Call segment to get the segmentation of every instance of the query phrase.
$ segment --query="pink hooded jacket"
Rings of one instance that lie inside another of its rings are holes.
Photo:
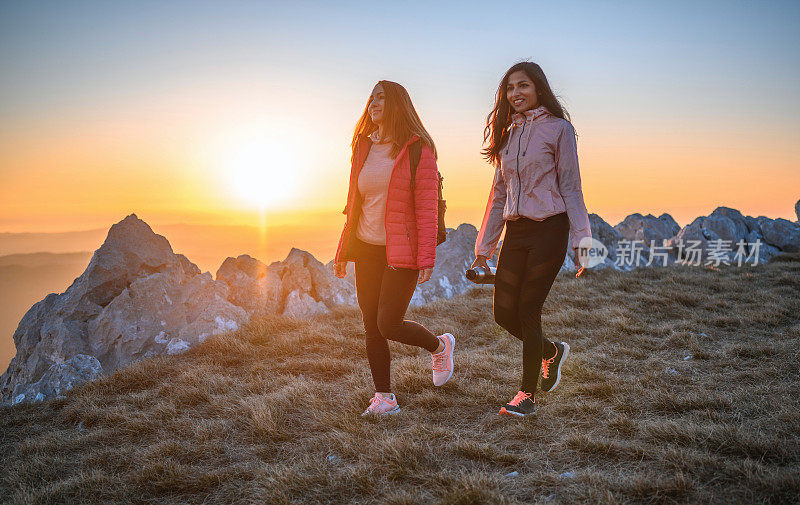
[[[582,193],[574,130],[569,121],[552,115],[543,105],[535,109],[513,114],[510,137],[501,150],[501,163],[497,166],[480,231],[476,240],[475,253],[489,258],[493,255],[506,221],[525,217],[539,221],[556,214],[566,211],[570,224],[571,246],[577,248],[582,237],[591,237],[590,224]]]

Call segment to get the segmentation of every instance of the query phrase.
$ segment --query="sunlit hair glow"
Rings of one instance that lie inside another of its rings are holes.
[[[390,156],[394,159],[411,136],[415,134],[426,144],[431,148],[436,156],[436,150],[433,140],[425,128],[413,105],[407,90],[401,85],[395,82],[384,80],[377,82],[382,85],[384,92],[383,126],[385,134],[392,142]],[[373,123],[369,114],[369,107],[372,100],[371,94],[363,112],[356,125],[351,144],[353,154],[360,138],[369,135],[378,129],[377,125]]]

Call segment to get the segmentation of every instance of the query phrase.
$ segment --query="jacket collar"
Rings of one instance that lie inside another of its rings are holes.
[[[540,117],[550,115],[552,115],[548,109],[543,105],[542,105],[534,109],[530,109],[521,113],[513,113],[511,125],[509,125],[509,129],[515,126],[522,126],[524,123],[534,121]]]

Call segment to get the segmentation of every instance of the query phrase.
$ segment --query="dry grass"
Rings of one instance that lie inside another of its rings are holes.
[[[457,298],[413,310],[408,314],[438,332],[451,330],[458,338],[456,376],[442,388],[432,387],[427,353],[393,344],[393,387],[401,403],[402,413],[385,420],[364,420],[359,416],[372,393],[358,311],[344,310],[305,323],[275,317],[255,320],[238,332],[211,340],[183,355],[145,361],[70,392],[66,398],[0,409],[0,500],[4,503],[389,503],[797,503],[800,487],[800,253],[754,268],[669,267],[622,273],[601,270],[581,279],[558,277],[545,308],[544,325],[547,336],[568,340],[574,350],[562,384],[554,393],[539,396],[539,418],[522,420],[498,417],[496,408],[515,394],[520,374],[519,342],[493,324],[490,288],[481,288]]]

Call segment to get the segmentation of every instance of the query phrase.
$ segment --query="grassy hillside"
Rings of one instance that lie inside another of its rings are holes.
[[[608,270],[578,278],[559,276],[544,309],[545,334],[568,341],[574,350],[557,391],[539,396],[539,418],[522,420],[496,416],[497,408],[517,392],[521,366],[519,342],[496,326],[491,315],[491,288],[474,289],[469,294],[410,311],[409,315],[437,332],[452,331],[457,337],[456,374],[441,389],[431,386],[429,354],[393,344],[393,386],[403,409],[396,417],[370,421],[359,416],[373,392],[363,345],[360,313],[350,309],[302,323],[277,317],[256,320],[235,333],[209,340],[183,355],[144,361],[44,404],[0,408],[0,503],[450,503],[797,503],[800,485],[800,256],[796,253],[756,267],[679,267],[644,269],[626,274]]]

